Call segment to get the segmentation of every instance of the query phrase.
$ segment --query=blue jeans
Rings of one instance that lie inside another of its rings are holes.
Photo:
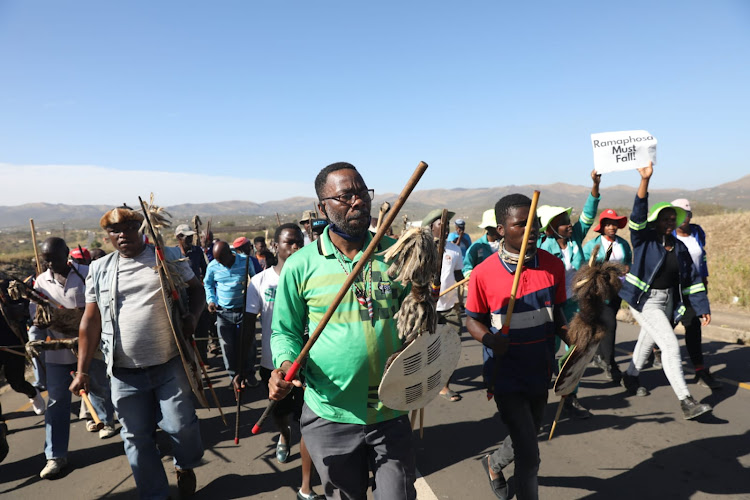
[[[45,455],[47,459],[67,457],[70,431],[71,393],[68,389],[72,381],[71,372],[76,370],[76,364],[60,364],[48,363],[46,367],[48,396],[47,410],[45,414]],[[111,402],[109,385],[106,374],[106,366],[103,361],[93,359],[89,369],[90,400],[97,414],[104,423],[112,426],[114,417],[114,408]]]
[[[232,379],[236,374],[239,363],[240,345],[240,327],[242,326],[245,338],[244,347],[245,350],[243,358],[242,375],[249,378],[255,376],[255,368],[257,352],[255,335],[250,336],[248,332],[249,328],[248,321],[243,321],[243,313],[240,311],[232,311],[224,309],[217,309],[217,329],[220,341],[225,368]]]
[[[33,373],[35,378],[34,387],[43,390],[46,386],[46,372],[45,355],[46,351],[41,350],[38,357],[32,357],[32,363]],[[30,341],[35,340],[45,340],[47,335],[45,330],[33,327],[29,329],[28,335]]]
[[[112,399],[122,426],[121,434],[126,454],[132,470],[140,498],[147,499],[163,499],[169,497],[169,485],[155,440],[157,425],[168,434],[172,442],[175,468],[192,469],[200,464],[203,453],[199,424],[193,403],[191,388],[180,357],[176,356],[164,364],[143,368],[113,368],[112,384]]]

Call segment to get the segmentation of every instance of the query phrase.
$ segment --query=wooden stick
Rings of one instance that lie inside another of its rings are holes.
[[[359,260],[355,265],[340,289],[329,305],[324,315],[310,336],[308,341],[299,354],[286,374],[285,379],[288,382],[294,379],[303,361],[341,302],[355,280],[377,248],[378,244],[384,235],[386,229],[390,226],[403,205],[428,167],[425,162],[420,162],[396,201],[393,207],[386,217],[386,221],[375,234]],[[253,428],[252,433],[257,434],[266,418],[270,415],[278,401],[270,400],[266,409]]]
[[[191,344],[195,353],[198,362],[204,376],[206,380],[207,385],[216,405],[217,408],[220,413],[224,425],[228,427],[228,423],[225,416],[221,405],[216,394],[209,376],[204,362],[198,350],[195,338],[192,338]],[[211,337],[206,338],[211,340]]]
[[[104,423],[100,419],[90,400],[88,395],[85,390],[81,389],[78,393],[84,402],[91,416],[96,424],[98,431],[104,427]]]
[[[424,431],[424,408],[420,408],[419,412],[420,412],[419,416],[420,422],[420,439],[423,439]]]
[[[467,277],[462,280],[452,285],[446,289],[440,292],[440,297],[452,291],[460,286],[465,284],[469,282],[470,278],[471,277]]]
[[[557,423],[558,420],[561,414],[561,413],[566,396],[562,396],[557,409],[556,413],[550,432],[548,439],[548,441],[552,439]]]
[[[524,265],[529,236],[532,228],[535,224],[536,216],[536,210],[538,203],[540,192],[535,190],[532,197],[531,205],[529,210],[519,255],[519,261],[516,266],[506,315],[502,326],[501,333],[504,336],[508,336],[512,316],[516,298],[517,291]],[[494,382],[496,378],[500,364],[497,360],[495,360],[492,378],[489,383],[491,389],[487,392],[494,392]]]
[[[2,351],[18,355],[19,356],[24,357],[28,356],[26,354],[7,347],[1,346],[0,347],[0,351]]]
[[[280,218],[278,212],[276,212],[277,223],[279,227],[281,224]]]
[[[316,205],[313,201],[313,212],[314,214],[316,219],[318,218],[318,214]]]
[[[245,341],[244,322],[247,303],[247,293],[249,282],[249,272],[250,256],[246,256],[245,275],[245,279],[243,287],[244,300],[242,313],[242,318],[239,325],[240,345],[240,349],[236,356],[238,359],[237,371],[239,386],[235,394],[237,402],[236,409],[235,434],[235,445],[239,445],[240,418],[242,393],[243,374],[242,370],[245,359]]]
[[[516,299],[516,295],[522,272],[524,265],[525,256],[528,244],[528,239],[532,228],[535,224],[535,215],[540,194],[539,190],[535,190],[533,194],[525,229],[519,256],[519,261],[515,273],[506,315],[502,330],[503,335],[508,335],[510,324],[514,306]]]
[[[42,270],[41,265],[37,243],[36,235],[35,226],[33,218],[29,218],[30,223],[32,242],[34,251],[37,275],[38,276],[42,274]]]

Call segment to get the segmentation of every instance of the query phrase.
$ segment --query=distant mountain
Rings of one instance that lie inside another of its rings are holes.
[[[495,202],[504,195],[516,192],[531,194],[534,189],[539,189],[541,193],[540,204],[574,206],[574,213],[579,213],[591,187],[558,183],[554,184],[494,187],[490,188],[461,188],[420,190],[413,192],[402,211],[411,220],[420,220],[430,209],[446,207],[470,222],[479,220],[483,211],[493,207]],[[184,204],[167,207],[175,220],[186,221],[198,213],[205,222],[208,218],[234,220],[243,216],[274,216],[278,213],[282,221],[293,220],[305,211],[314,208],[315,198],[295,197],[282,200],[259,203],[238,200],[215,203]],[[33,217],[38,227],[41,223],[47,227],[64,223],[71,228],[88,228],[97,227],[99,217],[112,206],[100,205],[76,205],[32,203],[16,206],[0,206],[0,229],[28,227],[28,219]],[[677,189],[651,190],[650,197],[652,202],[667,201],[680,197],[688,198],[693,205],[714,206],[732,210],[750,210],[750,174],[732,182],[713,187],[690,191]],[[610,207],[628,210],[632,205],[635,187],[618,185],[603,188],[601,208]],[[392,203],[397,199],[397,193],[377,194],[373,204],[373,216],[377,216],[379,206],[386,200]]]

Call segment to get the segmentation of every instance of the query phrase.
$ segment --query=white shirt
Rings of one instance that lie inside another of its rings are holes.
[[[441,270],[441,291],[445,290],[456,283],[455,275],[454,271],[461,271],[463,262],[460,248],[454,243],[446,241],[445,246]],[[451,309],[458,301],[458,290],[454,290],[439,298],[436,307],[437,311],[446,311]]]
[[[624,250],[621,243],[617,241],[610,241],[605,237],[601,238],[602,245],[606,254],[610,247],[613,247],[610,255],[609,262],[618,263],[623,263],[625,258]]]
[[[687,236],[683,236],[677,235],[677,238],[685,244],[690,254],[695,266],[700,270],[702,255],[702,251],[700,246],[696,238],[691,235]]]
[[[261,314],[261,358],[260,363],[261,367],[271,370],[274,370],[270,341],[272,330],[271,329],[276,292],[279,281],[279,276],[273,267],[271,267],[252,277],[247,292],[247,302],[246,311],[253,314]]]
[[[52,271],[48,270],[37,277],[34,288],[41,291],[50,298],[67,309],[85,308],[85,281],[81,279],[72,268],[68,275],[64,285],[55,280]],[[62,349],[58,350],[49,350],[45,352],[45,362],[56,364],[70,364],[77,363],[77,358],[70,350]],[[88,274],[88,266],[71,263],[79,274],[85,278]],[[48,335],[54,339],[66,339],[70,338],[52,329],[47,329]],[[37,303],[30,302],[30,312],[32,319],[36,312]]]

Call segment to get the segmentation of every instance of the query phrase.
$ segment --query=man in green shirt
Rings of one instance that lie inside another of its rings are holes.
[[[376,500],[415,499],[415,461],[410,425],[405,413],[385,407],[378,399],[378,388],[387,358],[402,346],[394,317],[407,293],[404,286],[387,275],[388,266],[381,255],[374,255],[366,264],[318,338],[306,362],[305,373],[307,387],[301,421],[301,430],[328,498],[365,498],[368,485],[368,466],[375,475],[373,493]],[[302,348],[305,329],[314,330],[372,238],[369,230],[372,193],[354,166],[348,163],[334,163],[321,170],[314,182],[321,212],[331,221],[317,241],[304,247],[289,258],[281,272],[273,318],[271,344],[274,366],[269,383],[270,399],[282,400],[299,381],[284,382],[284,375]],[[384,239],[380,244],[379,252],[391,245],[394,240]]]

